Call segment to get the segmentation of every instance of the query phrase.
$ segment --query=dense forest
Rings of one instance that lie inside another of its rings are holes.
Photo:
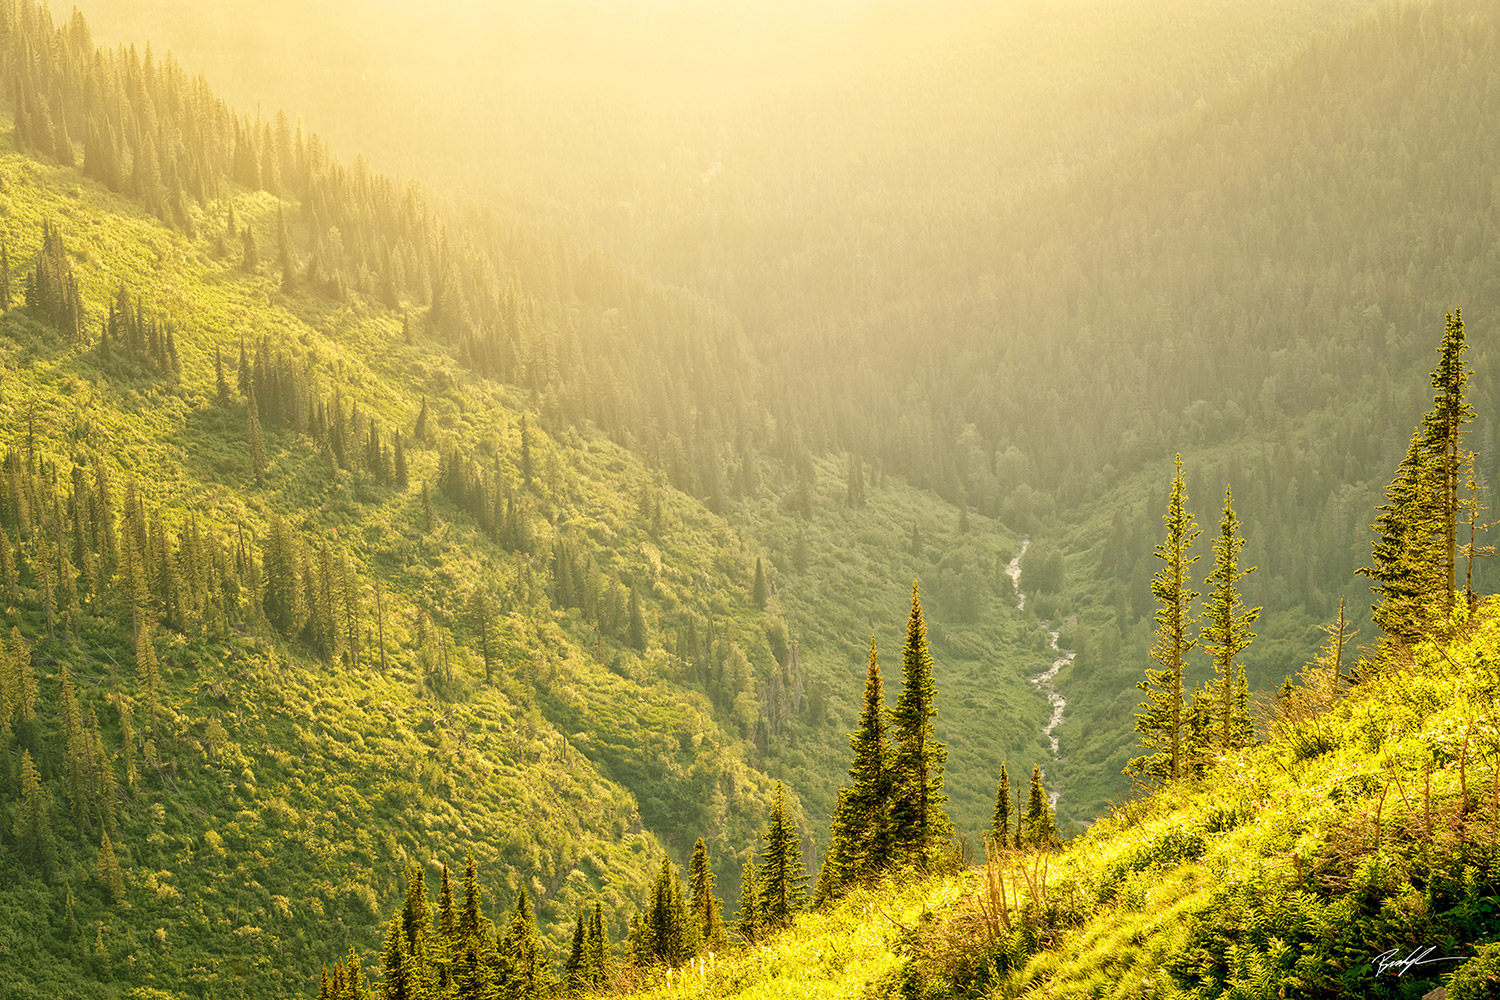
[[[987,857],[1040,907],[1047,858],[1145,783],[1190,796],[1227,760],[1317,751],[1319,713],[1402,657],[1472,656],[1494,572],[1458,523],[1482,525],[1497,457],[1487,336],[1497,294],[1492,134],[1498,14],[1474,0],[1273,3],[1253,17],[1224,2],[1153,34],[1171,3],[1142,0],[1086,25],[1064,10],[1037,15],[1033,39],[1011,32],[1017,13],[954,2],[939,16],[813,12],[797,42],[747,32],[743,64],[671,63],[631,84],[659,97],[686,67],[705,72],[706,87],[621,140],[618,174],[560,165],[619,94],[581,105],[554,138],[465,189],[436,144],[403,161],[391,146],[427,135],[398,115],[340,150],[289,110],[235,110],[193,66],[145,43],[98,46],[86,15],[6,0],[0,17],[0,517],[0,946],[22,996],[286,996],[362,994],[410,976],[412,996],[658,988],[665,969],[738,962],[886,898],[924,909]],[[1078,910],[1011,919],[988,910],[990,976],[1023,968]],[[1443,314],[1453,307],[1439,360],[1463,376],[1437,463],[1433,415],[1410,436]],[[902,990],[971,988],[904,909]],[[801,46],[828,43],[828,60],[757,93],[756,72]],[[1108,32],[1138,39],[1138,63],[1086,57]],[[500,18],[519,42],[548,18],[531,9]],[[1030,61],[1042,43],[1078,43],[1050,71]],[[1443,537],[1417,508],[1441,485]],[[860,63],[861,46],[893,53],[886,77]],[[926,147],[905,138],[945,95]],[[532,102],[534,117],[567,102],[577,81]],[[1136,814],[1128,804],[1095,825],[1105,837]],[[524,118],[459,159],[524,133]],[[339,112],[337,86],[312,111]]]
[[[653,61],[650,32],[582,2],[568,33],[528,6],[476,24],[446,6],[403,28],[448,55],[490,43],[512,56],[475,81],[455,62],[358,41],[383,57],[362,86],[313,86],[286,53],[266,67],[223,51],[222,36],[166,1],[102,8],[116,33],[154,20],[183,50],[216,57],[237,88],[296,95],[336,128],[357,121],[381,156],[467,192],[487,191],[561,240],[599,248],[731,316],[743,354],[712,377],[737,413],[743,397],[765,407],[768,437],[703,429],[718,470],[677,462],[674,484],[716,497],[786,572],[806,529],[765,523],[757,497],[735,494],[746,473],[778,497],[797,496],[808,466],[782,445],[861,464],[868,477],[900,476],[1037,540],[1033,558],[1064,557],[1063,595],[1037,593],[1039,618],[1078,617],[1072,683],[1090,685],[1060,733],[1089,767],[1060,771],[1064,809],[1081,822],[1123,787],[1093,775],[1119,772],[1131,736],[1110,698],[1144,667],[1155,489],[1172,451],[1188,455],[1188,493],[1202,498],[1226,480],[1235,488],[1251,561],[1267,568],[1247,582],[1265,637],[1246,665],[1253,688],[1267,692],[1318,645],[1317,625],[1345,599],[1355,628],[1371,634],[1353,569],[1362,564],[1369,511],[1406,438],[1394,414],[1416,405],[1411,375],[1426,368],[1423,331],[1458,301],[1482,324],[1495,297],[1487,94],[1494,92],[1494,11],[1479,2],[1349,4],[1313,1],[1257,5],[1134,2],[1080,17],[1078,6],[946,4],[928,18],[896,5],[860,16],[818,8],[796,21],[802,33],[776,41],[727,13],[742,45],[723,40],[709,17],[669,19],[682,53]],[[484,84],[500,96],[492,132],[465,136],[493,190],[439,139],[460,127],[457,115],[396,113],[372,122],[352,94],[370,89],[399,109],[436,91]],[[947,567],[969,607],[995,598],[996,567],[954,552]],[[1493,374],[1484,350],[1474,357],[1479,438],[1493,439]],[[550,83],[544,66],[579,64],[570,83]],[[817,613],[792,609],[799,632],[815,632]],[[310,15],[310,39],[330,27]]]

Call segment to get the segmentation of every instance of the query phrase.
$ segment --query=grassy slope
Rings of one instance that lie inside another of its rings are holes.
[[[404,863],[456,863],[472,848],[500,906],[524,882],[539,899],[543,928],[559,939],[576,903],[598,891],[623,923],[663,842],[681,856],[699,833],[708,838],[725,885],[737,881],[738,855],[754,841],[769,798],[769,772],[805,792],[804,829],[819,844],[857,705],[865,635],[880,632],[894,698],[906,590],[888,580],[932,579],[928,598],[951,751],[955,811],[972,825],[984,820],[996,759],[1039,746],[1040,699],[1019,677],[1033,669],[1023,654],[986,661],[990,649],[1035,645],[1035,634],[999,594],[967,625],[947,619],[953,551],[981,555],[995,579],[1015,540],[983,517],[960,539],[953,507],[889,479],[862,512],[841,509],[841,469],[823,463],[807,573],[786,569],[766,613],[749,606],[749,571],[758,550],[724,520],[660,484],[636,457],[596,435],[549,434],[533,420],[537,475],[530,561],[498,548],[439,496],[435,529],[423,531],[419,483],[436,475],[436,449],[410,445],[411,488],[397,491],[335,469],[301,434],[267,426],[267,483],[252,487],[244,403],[214,400],[214,350],[233,368],[240,340],[292,352],[388,427],[410,427],[425,397],[438,433],[517,480],[518,420],[527,400],[505,387],[471,378],[433,343],[402,344],[399,318],[354,296],[340,304],[303,291],[288,297],[266,271],[247,275],[214,248],[217,219],[197,218],[198,238],[185,238],[75,172],[0,151],[0,226],[17,272],[30,265],[44,218],[61,226],[93,316],[120,283],[179,325],[180,386],[102,366],[92,347],[65,344],[20,307],[0,318],[0,423],[14,448],[33,408],[44,453],[57,461],[103,454],[119,490],[130,475],[173,532],[190,511],[222,532],[242,525],[261,538],[270,512],[281,512],[310,546],[326,540],[358,566],[368,605],[376,580],[386,591],[392,668],[382,675],[369,656],[357,671],[324,665],[266,635],[161,639],[175,736],[173,781],[153,779],[128,807],[115,843],[128,872],[128,907],[111,906],[92,876],[98,834],[71,833],[56,795],[65,863],[45,880],[7,860],[0,951],[33,991],[105,996],[128,983],[240,996],[300,991],[305,973],[354,944],[372,953],[380,919],[400,893]],[[683,609],[711,619],[763,671],[773,662],[766,634],[782,612],[803,645],[808,680],[828,696],[824,718],[797,718],[769,754],[755,750],[735,714],[715,710],[662,646]],[[558,532],[587,545],[606,573],[640,581],[654,640],[643,655],[595,634],[579,615],[549,606],[545,556]],[[111,675],[132,676],[129,624],[86,607],[75,639],[44,643],[37,656],[44,719],[50,719],[57,660],[66,662],[113,745],[118,739]],[[501,680],[487,688],[458,613],[466,590],[482,580],[503,596],[508,610]],[[456,681],[440,694],[414,661],[417,607],[452,630]],[[773,499],[745,500],[746,518],[786,554],[794,522]],[[275,200],[241,194],[235,209],[263,246],[274,246]],[[655,489],[666,508],[657,534],[639,517],[639,496]],[[65,940],[63,902],[71,889],[84,939]],[[902,555],[911,523],[928,538],[921,558]],[[41,622],[22,615],[22,632],[37,637]],[[990,728],[991,711],[1004,706],[1004,727]]]
[[[1122,807],[1048,862],[1042,903],[1011,911],[1017,930],[1008,938],[988,939],[976,901],[992,901],[980,869],[962,878],[855,895],[828,912],[804,916],[788,934],[672,995],[742,996],[855,996],[891,990],[904,978],[917,995],[1077,997],[1302,996],[1419,997],[1461,963],[1422,965],[1400,977],[1378,969],[1377,955],[1432,945],[1436,956],[1472,956],[1480,945],[1500,938],[1495,892],[1500,882],[1500,770],[1500,721],[1493,704],[1500,682],[1500,606],[1490,603],[1448,643],[1422,645],[1413,656],[1384,657],[1341,697],[1323,698],[1314,684],[1301,689],[1301,707],[1281,713],[1270,741],[1226,758],[1202,780],[1183,783]],[[844,941],[849,960],[826,960],[836,941]],[[905,935],[891,932],[893,918],[911,928]]]
[[[143,983],[221,995],[301,993],[307,972],[351,943],[370,948],[378,920],[400,889],[402,864],[456,860],[471,847],[501,897],[525,880],[556,919],[602,882],[615,905],[634,896],[659,842],[643,829],[634,796],[585,760],[513,684],[505,691],[478,688],[471,657],[455,650],[469,696],[455,705],[436,701],[400,650],[411,615],[403,576],[388,569],[410,543],[412,497],[368,489],[327,468],[295,434],[268,434],[271,466],[265,491],[250,490],[243,404],[222,410],[211,403],[214,344],[231,356],[238,336],[316,351],[344,387],[386,420],[409,422],[418,386],[368,367],[394,330],[389,317],[302,300],[274,304],[269,281],[239,275],[206,253],[207,243],[187,241],[70,172],[7,153],[0,160],[5,228],[14,261],[28,260],[44,217],[63,226],[88,303],[96,307],[120,281],[182,324],[183,391],[100,376],[89,351],[64,345],[18,310],[5,317],[0,347],[8,447],[32,406],[44,441],[71,431],[105,453],[119,482],[134,473],[150,510],[159,506],[173,526],[191,509],[210,524],[259,528],[268,509],[286,512],[308,540],[331,536],[391,589],[394,665],[390,673],[328,669],[266,638],[166,639],[163,660],[176,727],[175,779],[148,782],[114,839],[128,872],[128,907],[111,907],[93,883],[93,853],[87,841],[64,848],[64,867],[45,882],[7,858],[4,949],[16,995],[112,995],[113,984]],[[86,613],[76,642],[46,646],[39,657],[44,714],[53,691],[51,659],[65,659],[109,730],[114,714],[104,705],[112,664],[129,678],[129,626]],[[517,671],[539,647],[566,661],[573,643],[542,618],[518,623],[506,662]],[[62,898],[72,889],[87,942],[61,940]],[[439,557],[468,544],[470,564],[484,550],[459,524]],[[450,578],[470,579],[462,562],[434,560]],[[241,215],[268,224],[273,206],[257,203]],[[416,476],[428,471],[433,455],[413,455]],[[207,737],[211,719],[229,734],[222,744]],[[423,352],[429,367],[452,369],[434,352]],[[22,620],[23,633],[35,637],[38,623]]]

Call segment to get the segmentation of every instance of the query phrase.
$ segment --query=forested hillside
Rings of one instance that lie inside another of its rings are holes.
[[[664,10],[620,36],[589,2],[560,30],[543,4],[486,20],[516,51],[501,106],[531,108],[502,130],[463,115],[479,82],[456,69],[404,98],[438,108],[424,125],[408,109],[332,144],[289,107],[221,96],[212,80],[137,35],[100,47],[84,14],[0,1],[0,858],[0,961],[17,996],[295,996],[350,950],[372,970],[394,939],[436,979],[452,973],[415,932],[417,892],[473,862],[474,893],[533,967],[666,938],[628,922],[685,906],[675,872],[701,846],[728,897],[766,838],[806,856],[823,903],[863,864],[837,847],[850,826],[849,734],[869,720],[872,683],[897,691],[899,633],[919,580],[930,652],[907,737],[947,751],[934,792],[946,811],[905,860],[949,872],[982,855],[1002,775],[1041,841],[1077,833],[1123,797],[1150,634],[1160,515],[1180,450],[1186,515],[1211,523],[1229,485],[1244,533],[1244,601],[1263,610],[1239,661],[1262,702],[1310,660],[1343,598],[1360,644],[1377,639],[1366,582],[1371,520],[1423,403],[1433,332],[1456,303],[1469,321],[1477,487],[1496,480],[1495,374],[1487,352],[1500,289],[1492,108],[1500,99],[1500,12],[1480,0],[1133,1],[1089,17],[1083,4],[836,7],[795,15],[807,34],[745,27],[746,11]],[[332,63],[313,122],[369,97],[351,83],[409,10],[374,8]],[[1417,656],[1483,656],[1484,612]],[[904,886],[898,925],[958,888]],[[551,84],[563,49],[598,73]],[[501,946],[474,918],[443,940]],[[467,22],[450,10],[418,30],[448,39]],[[653,23],[688,52],[655,64]],[[1104,890],[1067,915],[1075,924],[1114,904]],[[1039,937],[1005,953],[1011,972],[1036,959]],[[1191,652],[1185,684],[1209,678],[1210,658]],[[234,72],[240,88],[293,57]],[[473,163],[500,160],[489,187],[473,182]],[[1247,802],[1288,791],[1265,777]],[[864,920],[833,909],[830,934]],[[1066,700],[1049,729],[1049,685]],[[1206,558],[1183,587],[1205,591]],[[168,3],[164,26],[197,13]],[[940,945],[908,929],[907,950]]]
[[[1063,552],[1067,593],[1037,605],[1041,618],[1080,615],[1072,683],[1084,685],[1064,727],[1063,810],[1081,821],[1122,790],[1129,696],[1151,568],[1150,537],[1171,450],[1187,455],[1189,497],[1210,504],[1226,479],[1236,487],[1252,560],[1270,568],[1248,584],[1268,613],[1248,662],[1255,687],[1266,691],[1316,648],[1315,625],[1344,597],[1367,636],[1362,592],[1347,581],[1362,557],[1369,509],[1406,433],[1386,416],[1414,403],[1411,374],[1426,369],[1420,335],[1458,302],[1482,330],[1495,299],[1493,153],[1485,111],[1495,88],[1493,6],[1479,2],[1207,4],[1146,0],[1113,6],[994,4],[783,14],[803,30],[780,39],[739,22],[676,9],[647,25],[617,23],[605,9],[580,4],[573,29],[524,4],[494,21],[444,7],[405,27],[431,43],[369,63],[342,89],[313,86],[285,54],[273,66],[218,56],[237,87],[271,86],[313,95],[322,116],[358,106],[354,92],[393,93],[393,108],[426,94],[493,83],[504,118],[471,147],[513,211],[578,244],[605,247],[632,269],[685,286],[732,317],[745,355],[714,377],[764,405],[773,444],[737,428],[717,444],[729,501],[747,453],[756,469],[786,460],[789,439],[816,456],[853,456],[1037,539],[1036,558]],[[439,136],[463,126],[443,112],[367,123],[370,148],[480,198],[470,160]],[[183,50],[212,58],[224,28],[189,20],[167,1],[103,10],[116,33],[154,18]],[[727,512],[786,569],[797,533],[764,530],[754,503]],[[510,53],[482,82],[425,51],[456,54],[485,41]],[[1475,402],[1487,414],[1494,379],[1482,346],[1476,357]],[[433,144],[401,147],[394,122],[419,120]],[[696,482],[676,472],[674,482],[708,496],[716,488],[698,460]],[[662,30],[680,41],[671,59],[645,59]],[[549,85],[543,66],[575,64],[569,81]],[[994,578],[978,565],[955,568],[975,581]]]
[[[1495,768],[1496,602],[1473,591],[1470,566],[1480,551],[1466,427],[1473,420],[1466,326],[1458,310],[1448,313],[1429,383],[1434,393],[1378,506],[1369,566],[1380,642],[1356,651],[1341,606],[1316,657],[1267,704],[1252,707],[1239,663],[1261,609],[1245,605],[1240,585],[1258,570],[1238,561],[1244,545],[1230,490],[1226,489],[1201,616],[1189,572],[1201,534],[1188,510],[1182,461],[1176,460],[1151,585],[1156,625],[1135,728],[1141,754],[1128,763],[1144,794],[1113,809],[1084,836],[1061,843],[1038,766],[1024,804],[1003,768],[981,868],[953,853],[942,791],[947,749],[930,730],[936,695],[919,592],[913,590],[895,707],[888,711],[876,644],[871,643],[864,700],[809,911],[800,846],[779,785],[753,869],[747,865],[734,926],[723,922],[708,851],[697,842],[684,892],[669,856],[618,951],[602,930],[601,906],[580,910],[560,980],[541,961],[524,891],[503,929],[483,924],[467,874],[461,918],[445,868],[435,916],[417,868],[402,908],[390,918],[375,995],[456,997],[626,994],[669,996],[1121,996],[1490,997],[1500,968],[1495,910],[1500,771]],[[364,960],[353,952],[321,981],[320,1000],[365,1000]],[[1206,687],[1186,680],[1185,657],[1196,645],[1213,658],[1215,676]]]
[[[896,628],[906,588],[881,592],[888,578],[926,578],[953,621],[938,643],[944,668],[969,695],[952,720],[977,728],[1001,690],[1010,724],[979,741],[956,769],[956,802],[979,823],[1001,758],[1042,755],[1023,659],[996,662],[990,651],[1031,645],[1029,624],[944,560],[960,547],[999,580],[1015,539],[887,476],[812,455],[789,438],[786,461],[711,459],[706,484],[680,438],[657,428],[733,419],[723,407],[698,415],[686,389],[658,382],[656,415],[617,405],[652,379],[692,378],[702,398],[725,401],[696,380],[719,363],[738,371],[733,334],[708,305],[478,218],[462,219],[356,164],[343,167],[314,136],[287,123],[237,117],[173,63],[127,50],[95,53],[81,16],[56,29],[37,7],[0,7],[14,125],[0,163],[0,409],[4,414],[0,565],[5,584],[3,946],[16,990],[102,996],[132,984],[229,996],[299,993],[308,967],[378,942],[383,909],[404,890],[406,864],[479,859],[491,899],[527,888],[548,938],[559,940],[577,902],[603,891],[612,923],[622,922],[664,847],[681,856],[704,836],[730,879],[770,800],[770,774],[791,779],[790,810],[824,813],[864,671],[860,636]],[[774,483],[795,505],[766,504],[763,523],[795,534],[785,571],[718,513],[722,491],[759,504]],[[807,655],[781,595],[795,578],[859,586],[858,599],[804,590],[824,627]],[[639,330],[697,363],[674,367],[648,355]]]

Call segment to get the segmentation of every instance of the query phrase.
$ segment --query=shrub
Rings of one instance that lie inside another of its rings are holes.
[[[1450,974],[1446,983],[1449,1000],[1500,1000],[1500,943],[1491,943],[1480,947],[1474,956]]]

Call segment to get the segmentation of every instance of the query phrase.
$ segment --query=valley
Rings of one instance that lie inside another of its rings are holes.
[[[330,6],[101,1],[74,12],[0,0],[0,968],[0,996],[149,1000],[309,997],[315,992],[346,1000],[563,995],[1058,996],[1407,995],[1367,963],[1350,934],[1405,947],[1426,919],[1468,956],[1491,940],[1493,721],[1487,713],[1495,573],[1481,534],[1498,465],[1493,319],[1500,296],[1500,190],[1489,110],[1500,97],[1500,13],[1479,0],[1326,0],[814,4],[562,3]],[[1412,455],[1433,450],[1434,343],[1468,320],[1458,428],[1443,445],[1443,541],[1396,542],[1403,499],[1436,491]],[[1226,485],[1243,535],[1237,695],[1202,633]],[[1168,774],[1139,772],[1152,675],[1165,661],[1179,684]],[[1169,489],[1201,537],[1171,588],[1160,582]],[[1186,596],[1175,654],[1160,645],[1167,592]],[[799,908],[788,854],[794,843],[816,904]],[[1346,609],[1331,675],[1324,641]]]

